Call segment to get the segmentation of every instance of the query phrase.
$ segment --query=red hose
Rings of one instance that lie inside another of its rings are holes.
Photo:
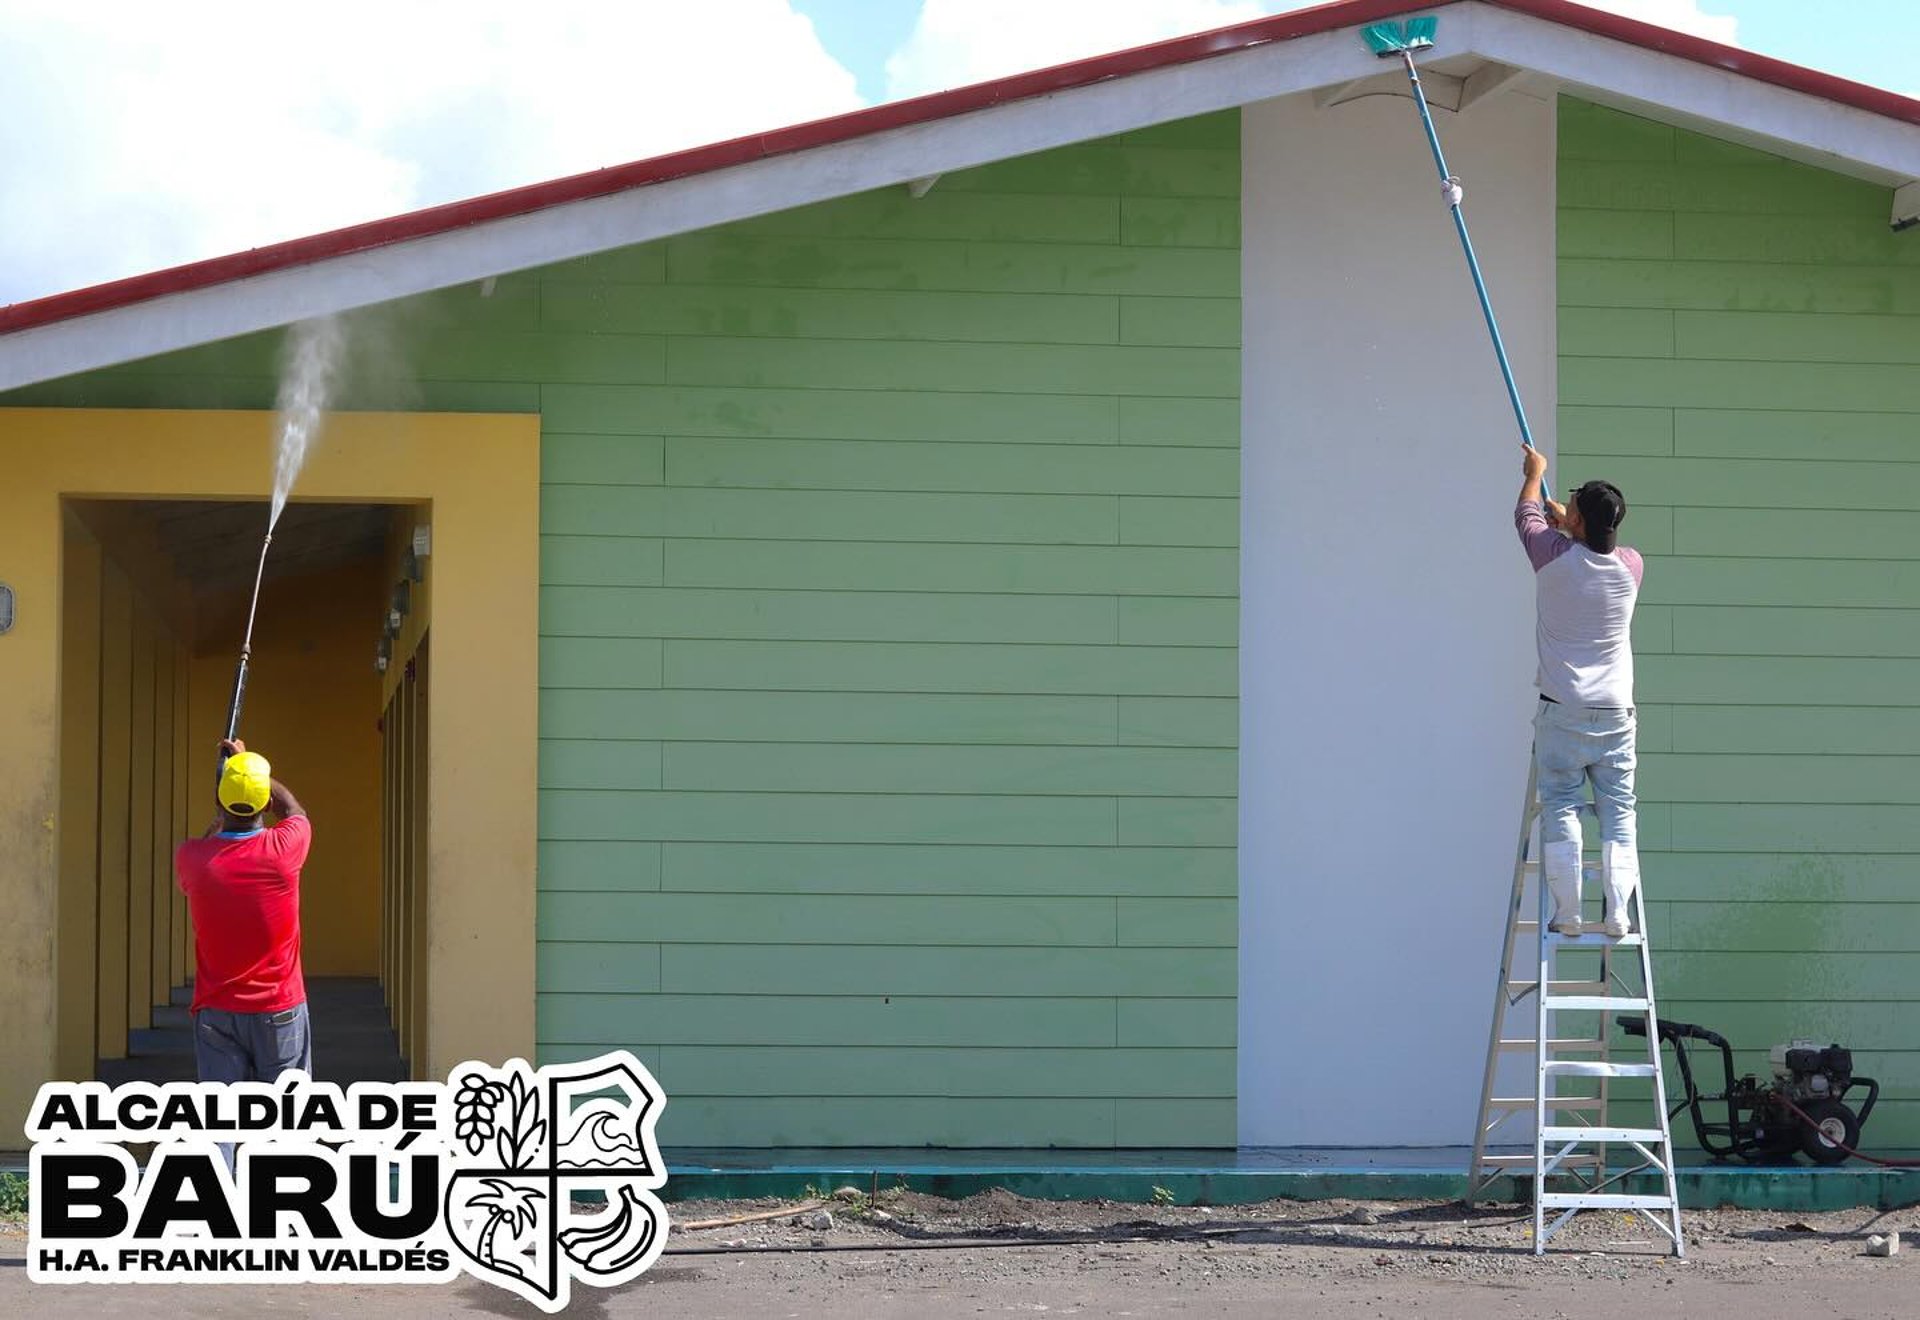
[[[1882,1167],[1895,1168],[1920,1168],[1920,1159],[1903,1160],[1878,1157],[1862,1153],[1828,1137],[1823,1134],[1821,1138],[1850,1156]],[[1785,1096],[1776,1096],[1780,1103],[1818,1133],[1819,1129],[1818,1122]]]

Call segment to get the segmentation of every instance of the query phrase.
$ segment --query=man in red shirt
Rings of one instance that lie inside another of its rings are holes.
[[[217,791],[221,813],[203,837],[182,842],[175,852],[176,879],[186,897],[195,934],[196,968],[192,1006],[197,1073],[202,1082],[273,1081],[292,1068],[312,1073],[310,1028],[300,957],[299,884],[312,839],[306,812],[285,785],[272,778],[269,762],[236,739],[220,744],[224,761]],[[270,813],[279,819],[269,828],[261,817]]]

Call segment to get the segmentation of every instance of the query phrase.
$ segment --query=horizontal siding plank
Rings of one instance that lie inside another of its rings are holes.
[[[1734,462],[1691,458],[1655,459],[1622,457],[1609,463],[1623,491],[1659,489],[1663,505],[1758,509],[1920,509],[1920,463],[1827,463],[1814,460],[1750,460]]]
[[[1234,898],[1168,897],[1124,897],[1118,900],[1118,943],[1124,946],[1187,946],[1232,949],[1238,948],[1238,902]]]
[[[773,733],[790,742],[926,743],[1034,745],[1102,745],[1116,742],[1116,701],[1111,696],[968,694],[853,694],[641,689],[637,690],[543,690],[540,705],[541,735],[553,738],[661,739],[683,741],[764,741]]]
[[[1647,853],[1643,866],[1649,885],[1649,897],[1684,902],[1814,902],[1827,904],[1905,902],[1920,890],[1920,854],[1737,852]]]
[[[995,493],[1092,494],[1235,497],[1238,484],[1237,451],[1126,446],[894,443],[857,441],[731,440],[708,438],[670,438],[666,444],[666,481],[675,487],[704,487]]]
[[[1119,343],[1119,303],[1112,295],[1034,295],[907,290],[761,289],[731,285],[675,284],[665,286],[557,284],[547,288],[540,313],[546,324],[562,331],[751,339],[814,338],[845,341],[898,340],[1098,345]]]
[[[711,337],[672,339],[664,379],[683,384],[745,388],[806,386],[821,389],[955,390],[964,392],[1237,397],[1239,357],[1235,349],[1154,347],[1135,345],[992,344]]]
[[[1815,455],[1822,461],[1920,461],[1920,443],[1911,413],[1864,411],[1851,412],[1759,411],[1728,407],[1724,409],[1687,409],[1674,412],[1674,453],[1688,457],[1750,459],[1804,459]]]
[[[1560,207],[1556,221],[1557,252],[1560,259],[1609,259],[1667,260],[1674,256],[1676,216],[1669,212]]]
[[[1802,313],[1681,311],[1672,313],[1674,356],[1698,360],[1735,360],[1777,363],[1825,362],[1910,365],[1920,364],[1920,315],[1896,316],[1806,314]]]
[[[1696,951],[1661,956],[1660,989],[1667,1001],[1778,1000],[1788,986],[1795,1001],[1851,1000],[1868,1001],[1885,998],[1888,985],[1920,984],[1920,953],[1897,954],[1809,952],[1788,952],[1761,959],[1736,951]],[[1791,1029],[1784,1019],[1779,1029]]]
[[[960,644],[667,641],[665,676],[666,685],[717,689],[960,693],[979,692],[1193,696],[1234,695],[1238,677],[1236,653],[1218,648]],[[570,647],[583,639],[548,642],[549,650]]]
[[[548,636],[614,636],[702,639],[935,642],[1023,642],[1098,645],[1120,641],[1117,603],[1112,597],[1007,594],[725,590],[636,587],[569,587],[554,585],[541,591],[541,631]]]
[[[1239,502],[1232,496],[1224,498],[1122,495],[1119,510],[1120,539],[1123,544],[1186,547],[1230,547],[1239,545]]]
[[[841,539],[856,528],[868,542],[923,541],[1017,544],[1112,544],[1118,537],[1118,506],[1113,496],[677,489],[625,486],[545,486],[541,494],[541,526],[551,533],[689,538]]]
[[[1118,400],[1117,429],[1121,444],[1211,446],[1238,446],[1240,434],[1240,402],[1237,397],[1229,399],[1181,398],[1123,398]]]
[[[978,998],[865,995],[629,995],[551,994],[538,1002],[538,1039],[616,1046],[643,1039],[665,1045],[741,1046],[1014,1047],[1026,1048],[1101,1047],[1123,1044],[1179,1046],[1212,1042],[1165,1041],[1117,1042],[1115,1001],[1098,998]]]
[[[1891,314],[1909,315],[1920,311],[1920,269],[1752,263],[1716,261],[1673,261],[1565,258],[1558,263],[1562,307],[1627,307],[1711,310]]]
[[[1673,255],[1686,259],[1817,266],[1887,266],[1920,265],[1920,254],[1902,235],[1891,232],[1885,215],[1848,223],[1824,216],[1783,215],[1763,211],[1747,214],[1684,214],[1672,216]]]
[[[1557,175],[1559,204],[1563,207],[1710,213],[1796,215],[1845,218],[1860,217],[1877,210],[1885,223],[1886,188],[1770,157],[1759,157],[1756,163],[1715,160],[1594,160],[1562,158]]]
[[[1216,248],[1238,250],[1241,242],[1241,201],[1237,198],[1164,198],[1131,196],[1120,199],[1120,242],[1131,246]]]
[[[547,484],[661,485],[663,481],[665,440],[661,437],[600,434],[566,434],[543,430],[541,441],[541,482]]]
[[[1141,798],[1131,797],[1119,801],[1119,843],[1125,846],[1156,847],[1234,847],[1237,842],[1237,799],[1230,797]]]
[[[775,946],[846,945],[928,946],[939,945],[1051,946],[1110,946],[1116,943],[1115,900],[1098,897],[932,896],[769,894],[555,892],[539,896],[538,938],[548,941],[603,939],[670,939],[677,945],[728,943]]]
[[[936,188],[918,199],[904,186],[874,190],[732,223],[727,229],[743,235],[919,240],[1006,241],[1026,243],[1109,244],[1120,240],[1122,199],[1106,196],[1039,196]]]
[[[1640,756],[1639,793],[1649,799],[1673,803],[1920,804],[1920,756],[1879,756],[1679,753],[1659,753]]]
[[[541,540],[541,581],[543,589],[554,586],[592,586],[596,585],[657,586],[664,581],[665,542],[658,538],[610,536],[542,535]]]
[[[1121,344],[1238,348],[1241,344],[1241,308],[1239,300],[1216,298],[1130,297],[1121,299],[1119,329]]]
[[[657,890],[662,887],[664,845],[656,842],[540,840],[537,848],[538,884],[539,893],[578,890],[608,890],[626,892]]]
[[[557,432],[627,434],[642,426],[657,434],[913,441],[972,441],[1112,444],[1119,438],[1120,404],[1133,401],[1055,393],[1014,395],[884,389],[871,391],[675,386],[549,386],[539,392],[535,403],[545,426]]]
[[[1745,951],[1759,953],[1829,952],[1859,954],[1920,952],[1920,903],[1739,901],[1660,903],[1660,917],[1650,915],[1650,933],[1663,957],[1684,952]],[[1914,988],[1914,998],[1920,1002],[1920,987]]]
[[[1126,1047],[1172,1048],[1233,1048],[1238,1042],[1238,1004],[1233,998],[1207,999],[1185,998],[1170,999],[1129,997],[1117,1001],[1117,1044]]]
[[[845,590],[1230,597],[1237,595],[1238,555],[1230,548],[1127,545],[1065,546],[891,543],[880,554],[866,542],[714,539],[675,541],[668,556],[666,579],[669,585],[724,588],[833,588]]]
[[[1675,355],[1676,336],[1674,311],[1659,309],[1572,306],[1561,308],[1558,317],[1558,353],[1562,360],[1574,357],[1632,357],[1669,358]]]
[[[1888,852],[1920,852],[1920,815],[1905,805],[1674,804],[1671,808],[1672,848],[1679,851]]]
[[[634,790],[663,788],[663,748],[659,742],[588,740],[541,740],[539,760],[539,786],[544,789],[599,788]]]
[[[669,266],[673,282],[816,288],[1239,297],[1240,263],[1238,250],[1180,247],[962,242],[902,242],[866,239],[770,239],[733,235],[721,230],[670,239]]]
[[[1022,747],[761,743],[675,743],[665,749],[664,788],[693,791],[1016,794],[1113,795],[1232,795],[1237,783],[1237,758],[1230,750],[1134,747]]]
[[[1148,745],[1222,747],[1238,747],[1239,738],[1239,705],[1233,698],[1150,698],[1122,697],[1118,707],[1118,741],[1124,745]]]
[[[1232,1096],[1234,1088],[1234,1055],[1232,1050],[1066,1049],[1040,1047],[1019,1049],[964,1048],[748,1047],[673,1045],[662,1048],[659,1081],[669,1096],[749,1094],[764,1087],[767,1075],[779,1078],[781,1086],[796,1095],[874,1094],[969,1097]]]
[[[1858,410],[1920,413],[1920,373],[1903,364],[1826,361],[1722,361],[1613,357],[1569,357],[1560,363],[1560,390],[1570,404],[1607,404],[1684,408],[1738,406],[1758,410],[1781,409],[1835,412]]]
[[[442,380],[641,384],[660,383],[667,378],[667,341],[659,336],[563,333],[546,330],[520,332],[450,328],[422,340],[413,347],[409,366],[420,378]]]
[[[1172,597],[1130,597],[1117,600],[1117,640],[1124,645],[1186,645],[1232,647],[1237,646],[1239,619],[1238,601],[1230,599]]]
[[[1920,745],[1920,708],[1861,705],[1779,705],[1712,704],[1675,707],[1670,714],[1670,751],[1689,753],[1719,752],[1724,754],[1889,756],[1912,754]]]
[[[606,942],[552,943],[542,941],[536,944],[536,991],[541,992],[633,994],[655,993],[661,989],[662,948],[659,944]]]
[[[1685,508],[1674,511],[1675,553],[1689,555],[1739,556],[1750,559],[1777,560],[1787,559],[1879,561],[1920,559],[1920,539],[1914,536],[1914,513],[1904,511],[1816,509],[1778,509],[1758,518],[1748,509]]]
[[[1920,608],[1859,610],[1812,607],[1785,608],[1693,606],[1673,614],[1673,650],[1698,655],[1866,657],[1920,657]]]
[[[1630,455],[1668,456],[1674,452],[1675,410],[1663,408],[1563,404],[1559,410],[1558,454],[1603,456]]]
[[[1120,1098],[1115,1100],[1116,1146],[1123,1149],[1185,1149],[1235,1146],[1237,1142],[1237,1104],[1232,1096],[1188,1099]]]
[[[1116,842],[1113,802],[1098,798],[941,795],[775,794],[575,790],[540,793],[541,837],[555,839],[701,841],[933,843],[1108,845]]]
[[[547,690],[576,688],[595,689],[631,689],[658,688],[663,684],[664,642],[651,638],[542,638],[539,644],[539,679],[544,696]]]
[[[1910,561],[1837,558],[1825,559],[1767,559],[1724,556],[1690,556],[1665,559],[1650,567],[1641,599],[1648,602],[1681,606],[1706,605],[1907,608],[1920,596],[1920,565]]]
[[[1238,889],[1233,850],[1216,848],[1006,847],[957,845],[797,844],[669,843],[663,846],[661,888],[672,891],[767,893],[1110,895],[1116,896],[1178,894],[1230,898]],[[575,888],[619,888],[617,883],[582,883]]]
[[[666,946],[662,950],[662,989],[673,993],[958,995],[969,996],[1231,997],[1236,991],[1235,955],[1229,950],[1140,948],[1005,948],[845,946],[814,946],[784,955],[760,945]]]
[[[944,177],[941,185],[959,190],[1056,195],[1101,194],[1178,197],[1238,197],[1240,188],[1240,162],[1238,149],[1189,146],[1152,146],[1108,140],[1097,144],[1078,144],[995,162]]]
[[[1682,704],[1816,705],[1822,702],[1903,706],[1920,705],[1920,664],[1907,660],[1813,657],[1651,655],[1642,657],[1636,673],[1636,693],[1644,700]]]

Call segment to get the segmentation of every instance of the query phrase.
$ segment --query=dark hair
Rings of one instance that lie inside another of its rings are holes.
[[[1617,528],[1626,515],[1626,501],[1618,488],[1608,481],[1596,480],[1584,484],[1573,493],[1572,499],[1579,509],[1583,523],[1583,540],[1588,548],[1598,553],[1611,553],[1615,547]]]

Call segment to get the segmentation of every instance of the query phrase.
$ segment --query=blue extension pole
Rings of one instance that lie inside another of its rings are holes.
[[[1530,428],[1488,293],[1461,208],[1462,193],[1457,180],[1450,174],[1424,93],[1411,50],[1403,48],[1399,51],[1411,82],[1413,94],[1463,251],[1465,255],[1524,446],[1535,448]],[[1549,488],[1543,476],[1542,498],[1550,498]]]

